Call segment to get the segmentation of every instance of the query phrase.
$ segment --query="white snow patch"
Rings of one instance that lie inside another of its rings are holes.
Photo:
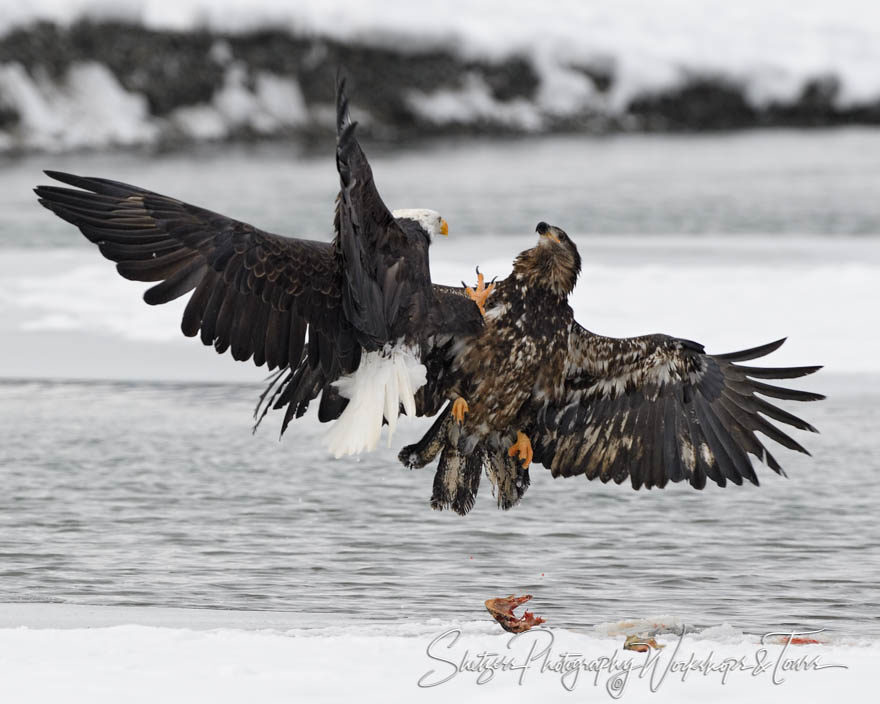
[[[616,637],[634,634],[650,636],[659,634],[680,633],[683,624],[678,618],[672,615],[659,615],[657,616],[604,623],[594,626],[593,631],[597,636]]]
[[[610,238],[580,237],[570,232],[587,262],[570,301],[578,320],[596,333],[622,337],[658,331],[703,342],[710,353],[729,352],[788,336],[788,342],[766,361],[772,366],[824,363],[826,372],[880,372],[880,329],[853,325],[852,320],[872,320],[880,293],[880,247],[860,238],[797,238],[760,240],[752,237],[663,238],[649,237]],[[110,263],[95,259],[98,253],[87,249],[59,253],[58,270],[47,273],[47,258],[42,251],[7,251],[9,266],[0,269],[0,335],[7,330],[21,330],[25,320],[44,330],[71,331],[74,320],[81,331],[108,334],[127,340],[166,342],[180,339],[179,323],[186,297],[162,306],[145,306],[139,294],[149,286],[121,279]],[[475,263],[488,278],[508,276],[514,255],[534,244],[534,236],[486,236],[458,240],[456,246],[432,248],[432,280],[458,286],[463,278],[473,285]],[[669,301],[689,300],[688,306],[669,306]]]
[[[308,121],[309,115],[299,84],[295,80],[265,72],[258,72],[253,81],[253,90],[249,85],[246,67],[239,63],[233,63],[227,68],[223,86],[214,96],[212,102],[178,108],[171,115],[172,122],[183,132],[196,139],[221,139],[238,129],[249,127],[258,133],[271,134],[284,127],[300,127]]]
[[[541,78],[536,101],[543,112],[558,116],[568,116],[579,113],[584,107],[604,108],[606,99],[595,87],[593,83],[582,70],[578,70],[565,65],[560,65],[554,56],[544,51],[535,51],[535,66]]]
[[[20,143],[27,147],[53,150],[84,146],[127,145],[152,142],[158,135],[158,128],[151,123],[146,99],[142,96],[125,90],[106,67],[96,62],[83,62],[73,64],[60,82],[54,82],[44,71],[32,76],[17,62],[0,65],[0,90],[5,96],[5,102],[19,113],[20,120],[15,129],[20,135]]]
[[[178,626],[133,625],[141,619],[120,608],[124,625],[83,624],[72,627],[10,627],[0,629],[0,651],[4,698],[16,702],[153,702],[308,702],[352,702],[471,701],[495,703],[528,700],[545,702],[614,701],[609,692],[622,695],[622,701],[667,702],[747,701],[753,704],[799,701],[861,700],[872,687],[880,645],[874,640],[857,647],[840,643],[800,646],[766,645],[768,667],[761,672],[733,669],[722,679],[724,664],[742,659],[753,664],[761,648],[757,638],[739,641],[687,636],[679,643],[675,634],[657,636],[664,649],[645,654],[622,651],[623,635],[599,636],[561,629],[538,629],[513,637],[491,622],[385,624],[290,630],[224,627],[202,630],[203,615],[194,616],[195,628],[188,625],[185,611]],[[499,669],[479,677],[480,671],[458,670],[458,663],[479,663],[480,653],[495,653],[526,669]],[[660,678],[669,663],[701,662],[708,659],[720,670],[691,672],[683,681],[680,669]],[[778,658],[815,660],[828,669],[771,669]],[[580,663],[618,662],[620,667],[559,669],[564,660]],[[657,658],[657,672],[652,681],[649,658]]]
[[[181,299],[162,306],[148,306],[143,303],[136,287],[122,278],[106,263],[99,262],[93,265],[76,266],[70,270],[49,276],[31,275],[7,277],[0,276],[3,286],[0,301],[15,301],[17,305],[33,314],[21,325],[21,329],[31,331],[62,331],[81,330],[113,334],[127,339],[149,341],[169,341],[180,337],[179,323],[185,301]],[[97,256],[95,252],[87,252],[90,258]]]
[[[63,128],[61,117],[54,111],[35,80],[30,76],[22,65],[16,62],[0,64],[0,91],[4,96],[4,103],[18,113],[20,120],[16,130],[21,132],[25,143],[34,141],[61,132]]]
[[[698,640],[712,641],[720,643],[733,643],[754,642],[754,637],[746,635],[745,633],[729,624],[725,623],[720,625],[706,628],[696,633],[690,634],[693,639]]]
[[[149,113],[146,99],[141,95],[126,91],[104,65],[93,62],[85,62],[71,66],[66,79],[66,94],[58,106],[65,115],[66,130],[64,138],[73,144],[85,144],[97,146],[108,143],[126,145],[149,142],[157,136],[157,128],[149,122]]]
[[[263,110],[281,125],[288,126],[298,126],[304,124],[308,121],[308,113],[306,104],[298,82],[292,79],[266,72],[259,72],[255,80],[257,98]]]
[[[244,66],[236,63],[231,65],[226,71],[223,87],[214,95],[213,104],[228,126],[232,128],[247,126],[253,127],[256,131],[265,132],[271,131],[275,124],[273,120],[261,110],[255,95],[245,84],[247,74]]]
[[[440,89],[430,94],[414,90],[407,97],[408,104],[421,118],[438,125],[477,123],[483,121],[497,122],[528,131],[539,131],[543,124],[543,119],[537,107],[531,102],[521,99],[501,102],[494,98],[484,80],[479,75],[469,74],[464,78],[464,86],[459,89]]]
[[[228,133],[228,126],[222,115],[212,104],[201,103],[196,105],[180,107],[171,112],[170,119],[175,126],[187,135],[197,140],[216,140],[224,138]]]

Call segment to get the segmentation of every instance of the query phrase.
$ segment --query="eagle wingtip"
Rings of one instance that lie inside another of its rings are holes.
[[[83,178],[71,173],[48,169],[44,169],[43,173],[54,180],[66,183],[71,183],[75,180],[79,180]]]
[[[346,84],[347,80],[344,72],[341,67],[337,69],[336,82],[336,101],[337,123],[337,134],[340,139],[351,122],[349,111],[349,100],[346,93]]]

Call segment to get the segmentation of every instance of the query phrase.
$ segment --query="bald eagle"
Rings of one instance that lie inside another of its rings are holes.
[[[320,393],[319,417],[323,421],[336,420],[327,437],[328,447],[336,457],[374,448],[385,421],[389,426],[389,443],[400,411],[416,414],[416,394],[428,379],[423,357],[442,358],[435,346],[457,336],[475,334],[483,325],[478,306],[457,291],[432,285],[427,251],[434,236],[448,233],[447,224],[436,211],[423,209],[388,210],[378,193],[369,164],[355,136],[356,123],[350,119],[343,81],[337,82],[337,132],[336,163],[340,181],[332,243],[272,235],[253,226],[158,193],[116,181],[48,171],[48,176],[76,188],[40,186],[35,189],[41,204],[79,229],[128,280],[158,282],[143,295],[149,305],[163,304],[193,291],[183,313],[182,332],[238,359],[277,370],[255,413],[258,425],[268,408],[285,408],[282,434],[293,417],[299,417]]]
[[[767,384],[760,380],[794,378],[813,373],[821,367],[766,368],[737,364],[773,353],[785,340],[733,353],[710,355],[696,342],[660,334],[621,339],[594,334],[577,323],[567,302],[582,266],[576,246],[564,231],[542,222],[538,224],[539,244],[516,257],[511,276],[487,288],[481,278],[476,295],[486,323],[482,331],[458,341],[452,354],[433,368],[434,383],[419,391],[422,397],[441,387],[450,400],[423,439],[401,450],[399,458],[408,468],[423,467],[440,455],[430,504],[436,509],[450,508],[463,516],[472,508],[482,472],[488,473],[501,508],[508,509],[521,499],[530,481],[528,467],[533,461],[549,469],[553,477],[579,475],[619,483],[629,479],[633,488],[665,487],[668,482],[687,481],[698,490],[710,479],[720,486],[758,480],[748,455],[754,455],[777,473],[784,474],[778,462],[754,433],[758,432],[792,450],[810,454],[771,420],[815,433],[814,427],[761,397],[806,401],[822,399],[821,395]]]

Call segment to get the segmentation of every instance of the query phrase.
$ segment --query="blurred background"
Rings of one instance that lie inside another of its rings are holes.
[[[799,625],[842,623],[850,631],[880,632],[863,614],[876,606],[878,528],[858,520],[874,511],[880,357],[880,5],[866,0],[650,0],[375,2],[248,0],[1,0],[0,10],[0,360],[1,461],[13,490],[0,498],[0,548],[4,556],[0,595],[9,600],[331,610],[377,619],[402,606],[400,585],[407,587],[407,614],[429,614],[465,591],[474,599],[552,584],[549,611],[570,620],[572,603],[593,605],[576,623],[661,611],[704,623],[779,624],[782,611]],[[816,458],[789,457],[790,482],[759,472],[768,486],[697,493],[680,486],[660,494],[550,480],[540,469],[523,506],[502,515],[485,491],[466,520],[429,512],[430,476],[401,471],[390,449],[357,463],[327,462],[315,420],[306,418],[278,444],[272,427],[251,438],[248,417],[265,372],[218,355],[178,333],[183,301],[152,309],[139,300],[144,287],[121,279],[77,231],[38,206],[31,190],[47,168],[126,181],[227,214],[281,234],[329,240],[335,192],[333,86],[339,68],[348,76],[352,112],[381,193],[389,207],[434,207],[450,222],[450,238],[432,246],[432,276],[441,283],[471,282],[475,268],[503,277],[542,219],[566,229],[580,247],[585,269],[572,301],[578,321],[596,332],[620,336],[662,332],[702,341],[710,352],[727,352],[790,336],[769,362],[827,366],[804,386],[831,394],[828,402],[797,411],[824,431],[806,441]],[[664,538],[651,542],[632,532],[624,548],[632,558],[625,576],[611,564],[624,544],[603,542],[605,527],[634,512]],[[690,564],[710,565],[713,577],[702,573],[697,603]],[[537,563],[515,556],[528,539]],[[555,526],[557,515],[577,516],[576,526]]]

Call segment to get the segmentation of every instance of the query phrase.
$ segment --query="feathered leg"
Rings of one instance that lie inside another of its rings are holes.
[[[487,452],[487,474],[493,485],[498,504],[501,509],[507,510],[519,503],[530,483],[529,471],[508,454],[502,450]]]
[[[447,441],[453,422],[451,411],[451,405],[447,404],[424,436],[417,442],[406,446],[399,452],[398,459],[403,465],[411,469],[421,468],[434,460]]]

